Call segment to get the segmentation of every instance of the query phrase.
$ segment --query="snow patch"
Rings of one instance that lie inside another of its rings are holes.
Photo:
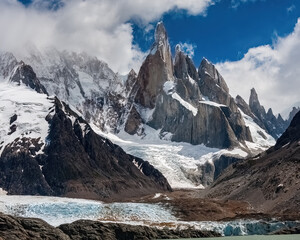
[[[47,121],[45,119],[49,112],[49,109],[54,105],[53,100],[47,98],[47,95],[38,93],[32,89],[22,85],[18,86],[13,85],[6,82],[0,82],[0,140],[1,138],[0,147],[0,157],[5,147],[5,146],[13,142],[18,137],[22,138],[23,137],[34,139],[40,138],[39,143],[45,143],[46,136],[48,135],[48,130],[49,126]],[[17,119],[10,125],[10,118],[15,114],[17,115]],[[14,131],[11,130],[13,125],[17,126]]]
[[[197,84],[195,80],[194,79],[189,76],[191,75],[188,75],[189,82],[193,85],[196,85]]]
[[[250,116],[246,115],[240,108],[239,110],[244,120],[246,126],[249,127],[253,141],[253,142],[246,141],[246,144],[251,151],[258,151],[256,150],[262,151],[266,150],[272,146],[275,145],[276,142],[274,138],[268,134],[265,130],[259,127]],[[266,138],[265,138],[260,134],[262,133]]]
[[[162,194],[160,193],[156,193],[153,198],[154,199],[156,199],[162,196]]]
[[[135,166],[139,169],[142,174],[144,174],[142,170],[141,163],[139,166],[139,164],[135,159],[132,161]]]
[[[218,107],[228,107],[225,105],[221,104],[211,101],[207,100],[207,98],[201,98],[205,100],[203,101],[199,101],[199,103],[203,103],[204,104],[213,106]]]
[[[171,93],[172,98],[176,100],[184,107],[188,110],[192,112],[194,116],[196,116],[198,112],[197,108],[180,97],[178,93],[175,92],[175,85],[174,81],[166,81],[164,84],[163,88],[166,94],[170,95]]]
[[[165,92],[165,93],[170,94],[171,91],[172,93],[175,89],[175,82],[173,81],[166,81],[163,86],[163,88]]]
[[[172,98],[176,100],[183,106],[188,110],[192,112],[194,116],[196,116],[198,112],[198,109],[192,105],[181,98],[178,93],[173,93],[172,96]]]
[[[5,189],[0,188],[0,196],[7,195],[7,191],[3,190]]]

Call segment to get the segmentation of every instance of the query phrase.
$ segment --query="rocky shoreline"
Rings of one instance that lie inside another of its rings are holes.
[[[212,231],[203,231],[192,229],[188,229],[182,230],[165,228],[161,229],[153,227],[121,224],[119,223],[104,223],[96,221],[86,220],[81,220],[68,224],[63,224],[56,228],[52,226],[40,219],[15,217],[1,213],[0,214],[0,240],[38,240],[42,239],[47,240],[79,240],[83,239],[106,240],[119,240],[156,239],[165,239],[188,238],[216,237],[220,237],[220,234]]]

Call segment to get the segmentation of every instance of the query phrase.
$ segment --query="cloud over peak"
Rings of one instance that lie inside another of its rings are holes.
[[[208,6],[213,4],[213,0],[189,0],[185,1],[177,0],[129,0],[125,1],[121,0],[52,0],[46,1],[38,0],[34,0],[27,8],[16,0],[2,0],[0,3],[0,31],[2,36],[0,50],[16,52],[20,52],[27,43],[32,43],[39,48],[53,46],[61,50],[82,51],[95,56],[105,61],[116,71],[124,73],[132,68],[138,68],[145,55],[139,48],[139,46],[133,44],[133,30],[129,21],[134,21],[143,26],[147,26],[148,23],[158,20],[166,12],[176,9],[186,10],[188,14],[195,15],[204,14]]]
[[[278,113],[293,105],[295,103],[299,101],[300,77],[300,50],[300,18],[299,18],[292,33],[285,37],[277,37],[276,41],[271,45],[265,45],[249,49],[242,59],[238,61],[219,63],[217,66],[223,76],[226,80],[231,90],[231,94],[235,95],[239,94],[243,96],[247,102],[251,87],[255,87],[260,97],[262,104],[267,107],[271,107]]]

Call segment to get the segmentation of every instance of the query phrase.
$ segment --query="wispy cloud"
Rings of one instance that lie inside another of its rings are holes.
[[[195,50],[198,47],[194,44],[185,42],[186,43],[181,43],[181,41],[178,45],[180,46],[181,51],[182,51],[186,54],[191,58],[193,58]]]
[[[294,11],[296,7],[294,6],[296,5],[291,5],[291,6],[287,8],[287,12],[290,13]]]
[[[230,90],[233,95],[239,94],[243,96],[247,102],[251,87],[255,87],[263,104],[267,107],[272,107],[276,112],[280,112],[300,100],[299,90],[300,88],[300,51],[300,17],[295,26],[294,31],[284,38],[277,37],[277,38],[273,45],[265,45],[249,49],[248,51],[240,61],[226,62],[217,64],[217,67],[229,85]]]
[[[181,9],[186,10],[188,14],[193,15],[204,14],[208,6],[213,4],[213,0],[191,0],[187,1],[177,0],[126,0],[90,0],[86,1],[82,0],[34,0],[32,4],[26,7],[16,0],[0,0],[0,25],[1,39],[0,50],[17,52],[22,50],[27,43],[31,42],[39,48],[47,46],[53,46],[59,49],[65,49],[75,51],[84,51],[106,61],[115,70],[123,73],[133,68],[137,69],[143,59],[145,54],[140,50],[139,46],[133,44],[133,31],[130,21],[134,21],[149,30],[151,28],[148,24],[161,18],[164,13],[176,9]]]
[[[233,8],[237,8],[239,6],[244,3],[250,2],[263,1],[265,0],[231,0],[231,3]]]

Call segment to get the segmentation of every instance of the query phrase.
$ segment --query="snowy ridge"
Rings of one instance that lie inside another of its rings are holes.
[[[42,145],[41,151],[45,145],[47,135],[49,126],[45,118],[48,114],[51,107],[53,107],[53,101],[44,94],[40,94],[33,90],[23,85],[18,86],[2,81],[0,84],[0,140],[1,138],[0,147],[0,157],[6,145],[14,143],[15,147],[23,142],[22,138],[26,138],[26,141],[31,141],[28,139],[38,139],[38,144]],[[16,120],[12,122],[11,118],[15,115]],[[18,137],[18,141],[14,141],[17,139]]]
[[[125,85],[124,77],[115,73],[109,68],[107,64],[99,60],[84,53],[72,53],[65,51],[61,52],[53,48],[46,48],[40,51],[33,47],[30,47],[27,54],[17,57],[31,66],[42,84],[44,85],[50,95],[55,95],[61,100],[75,107],[83,116],[87,120],[92,122],[101,128],[106,130],[115,129],[115,123],[111,123],[111,118],[119,118],[112,106],[110,101],[114,102],[117,98],[121,98],[118,104],[125,106]]]
[[[276,142],[274,138],[268,134],[265,130],[258,126],[251,117],[247,115],[241,110],[240,109],[240,113],[241,113],[247,127],[249,127],[249,129],[251,133],[253,141],[254,142],[250,142],[246,141],[246,144],[250,150],[254,152],[254,153],[258,151],[262,151],[266,150],[272,146],[275,145]]]

